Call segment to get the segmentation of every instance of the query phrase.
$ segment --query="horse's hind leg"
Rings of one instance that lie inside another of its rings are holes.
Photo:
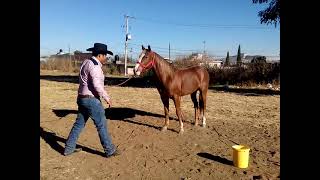
[[[198,125],[199,117],[199,104],[197,100],[197,92],[199,91],[196,91],[191,94],[191,98],[193,102],[195,111],[195,121],[194,125],[196,126]]]
[[[202,126],[205,127],[206,125],[206,119],[205,115],[206,105],[207,89],[206,88],[201,90],[200,91],[199,101],[200,107],[200,114],[202,121]]]
[[[161,128],[161,131],[166,131],[168,126],[169,126],[169,97],[165,96],[161,96],[161,100],[162,100],[164,106],[165,120],[164,126]]]

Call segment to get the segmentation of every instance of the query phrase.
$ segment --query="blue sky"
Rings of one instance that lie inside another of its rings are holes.
[[[239,43],[241,46],[241,51],[245,53],[252,54],[272,55],[277,56],[280,52],[280,27],[275,28],[274,25],[270,25],[260,24],[260,19],[257,14],[261,10],[268,6],[267,4],[253,4],[251,0],[174,0],[100,0],[40,0],[40,55],[48,55],[56,53],[60,48],[67,52],[69,45],[72,52],[78,50],[85,52],[86,49],[92,46],[94,42],[99,42],[106,43],[109,49],[116,54],[124,54],[125,29],[124,27],[125,22],[124,15],[127,14],[136,18],[134,19],[129,19],[129,31],[133,38],[129,42],[129,51],[132,47],[132,56],[136,57],[141,50],[141,44],[147,45],[150,44],[152,49],[163,56],[168,56],[168,46],[169,42],[172,49],[171,56],[186,54],[199,51],[203,51],[205,44],[205,50],[212,55],[225,56],[228,50],[231,55],[236,55]]]

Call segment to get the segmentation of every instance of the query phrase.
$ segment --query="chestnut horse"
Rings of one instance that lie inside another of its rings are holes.
[[[135,74],[137,75],[150,69],[152,69],[156,77],[156,85],[162,101],[164,106],[165,117],[165,121],[164,126],[160,129],[163,131],[167,130],[169,123],[169,99],[172,99],[174,102],[176,110],[176,114],[179,120],[180,125],[180,129],[179,133],[181,134],[184,132],[183,123],[183,115],[180,106],[181,96],[183,96],[191,94],[191,98],[193,102],[195,110],[195,120],[194,125],[197,126],[199,118],[199,109],[202,122],[202,126],[205,127],[206,123],[205,113],[206,105],[206,100],[209,82],[209,75],[206,69],[202,67],[198,66],[191,67],[182,69],[178,69],[174,67],[168,62],[155,52],[151,50],[149,45],[147,50],[142,45],[142,51],[140,55],[134,70]],[[198,90],[200,93],[198,102],[197,98],[197,94]]]

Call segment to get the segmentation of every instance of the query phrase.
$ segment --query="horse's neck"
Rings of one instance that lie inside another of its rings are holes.
[[[158,78],[161,84],[164,85],[169,83],[171,83],[167,81],[171,81],[173,77],[175,69],[174,71],[174,69],[170,64],[159,55],[156,54],[157,57],[156,57],[154,70],[156,75]]]

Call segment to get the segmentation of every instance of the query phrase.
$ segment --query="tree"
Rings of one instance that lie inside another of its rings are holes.
[[[258,3],[260,4],[264,3],[268,3],[270,1],[269,6],[265,10],[259,11],[258,16],[260,17],[260,21],[261,25],[263,23],[268,25],[269,24],[274,24],[275,26],[276,27],[279,22],[280,24],[280,0],[256,0],[252,0],[254,4]]]
[[[241,61],[242,63],[241,59],[241,55],[240,44],[238,47],[237,59],[236,63],[237,61],[237,65],[241,65]]]
[[[263,63],[261,64],[266,63],[267,63],[266,58],[265,56],[255,56],[251,61],[251,63]]]
[[[228,50],[227,55],[225,63],[225,66],[229,66],[230,64],[229,52]]]
[[[74,54],[81,54],[82,52],[78,50],[74,51]]]

